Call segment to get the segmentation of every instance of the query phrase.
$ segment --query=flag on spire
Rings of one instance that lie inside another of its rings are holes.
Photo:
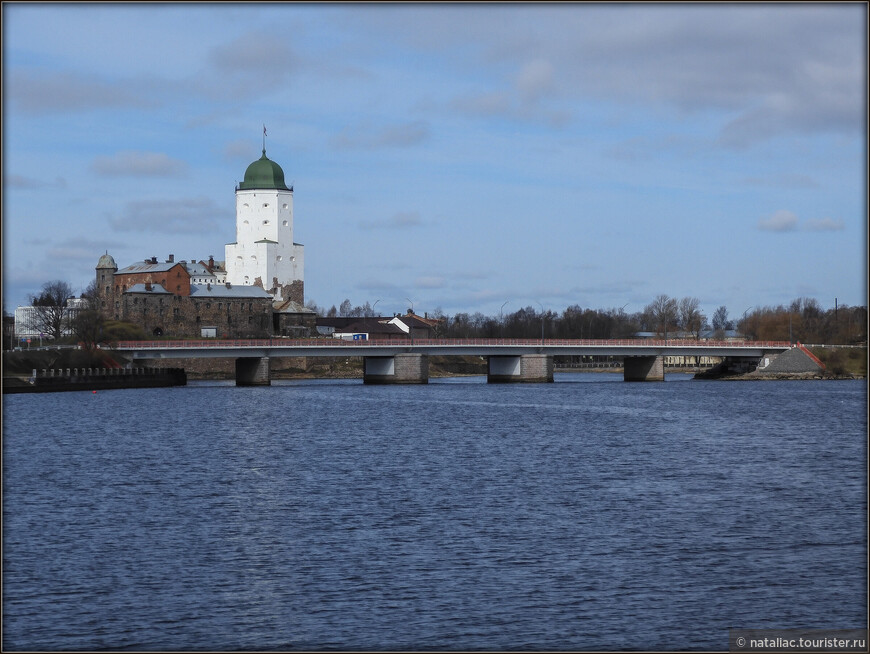
[[[263,133],[265,137],[267,134],[266,127],[264,124],[263,129]]]

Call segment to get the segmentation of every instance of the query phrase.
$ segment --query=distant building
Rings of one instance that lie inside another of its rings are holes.
[[[47,340],[51,338],[43,331],[44,325],[40,317],[40,307],[32,306],[20,306],[15,309],[14,320],[14,336],[19,342],[23,339]],[[61,332],[61,336],[67,336],[73,333],[69,326],[83,306],[85,300],[70,298],[64,308],[62,317],[64,326]]]
[[[441,321],[418,316],[409,312],[408,314],[391,317],[347,317],[317,318],[317,332],[323,335],[328,335],[345,340],[404,339],[418,338],[423,339],[435,336]]]
[[[12,349],[17,346],[15,336],[15,320],[14,315],[11,316],[3,315],[3,349]]]

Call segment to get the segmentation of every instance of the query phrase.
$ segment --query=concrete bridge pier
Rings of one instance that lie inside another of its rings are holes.
[[[235,377],[237,386],[271,386],[269,357],[245,357],[235,359]]]
[[[364,356],[364,369],[363,380],[365,384],[428,384],[428,355],[414,354],[397,354],[393,356]]]
[[[488,356],[488,372],[487,379],[488,383],[534,383],[539,382],[546,383],[554,381],[554,372],[553,357],[542,354],[531,354],[527,355],[505,356]]]
[[[664,381],[664,362],[662,356],[640,356],[628,357],[624,357],[624,381]]]

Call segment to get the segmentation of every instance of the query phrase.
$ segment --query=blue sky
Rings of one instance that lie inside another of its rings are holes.
[[[121,267],[150,256],[224,259],[224,244],[234,241],[234,187],[262,149],[262,128],[268,126],[267,155],[281,165],[294,188],[295,239],[305,245],[305,297],[320,305],[376,303],[379,314],[415,310],[496,314],[528,306],[559,311],[569,305],[639,311],[658,294],[697,297],[709,317],[720,304],[736,319],[749,307],[784,304],[799,296],[815,297],[823,306],[867,304],[867,4],[465,5],[244,4],[132,5],[3,3],[3,301],[10,311],[48,280],[65,279],[78,291],[87,286],[99,257],[107,250]]]

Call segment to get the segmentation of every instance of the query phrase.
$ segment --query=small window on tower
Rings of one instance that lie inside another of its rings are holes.
[[[243,223],[244,224],[246,225],[250,223],[249,222],[248,220],[244,220]]]
[[[283,209],[288,209],[288,204],[286,203],[283,204]]]
[[[269,206],[269,204],[268,203],[264,203],[263,206],[264,208],[268,208]]]
[[[268,225],[270,221],[268,220],[263,220],[263,224],[266,225]]]
[[[282,261],[282,257],[283,256],[279,255],[276,257],[276,261]]]
[[[286,220],[283,221],[283,226],[288,226],[289,224],[290,223]]]

